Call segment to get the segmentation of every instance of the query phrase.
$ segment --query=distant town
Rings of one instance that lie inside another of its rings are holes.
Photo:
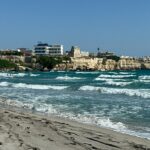
[[[15,70],[16,71],[40,71],[47,71],[51,70],[58,71],[62,71],[66,70],[71,71],[88,71],[88,70],[92,71],[101,70],[99,71],[116,70],[131,70],[146,69],[150,69],[150,56],[142,57],[141,58],[126,56],[119,56],[112,52],[108,50],[104,51],[101,51],[98,47],[96,52],[91,53],[87,51],[83,51],[77,46],[72,46],[69,51],[64,51],[63,45],[55,44],[51,44],[39,42],[31,49],[24,48],[10,49],[0,50],[0,70],[7,71]]]

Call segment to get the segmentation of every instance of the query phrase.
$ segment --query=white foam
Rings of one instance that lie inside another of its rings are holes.
[[[134,77],[136,75],[110,75],[102,74],[97,78],[121,78]]]
[[[57,114],[57,111],[52,105],[48,104],[38,104],[40,105],[36,104],[34,106],[35,110],[40,112],[52,114]]]
[[[141,82],[146,83],[150,83],[150,80],[138,80]]]
[[[105,84],[108,85],[122,86],[124,86],[132,84],[132,82],[115,82],[112,80],[108,80],[110,81],[106,81]]]
[[[55,78],[58,80],[77,80],[84,79],[79,77],[74,77],[64,76],[59,76]]]
[[[13,77],[23,77],[27,75],[26,73],[14,73],[16,74],[12,73],[0,73],[0,77],[12,78]]]
[[[35,77],[41,75],[39,74],[30,74],[31,77]]]
[[[23,77],[27,75],[26,73],[19,73],[15,74],[10,74],[14,77]]]
[[[139,79],[142,80],[150,80],[150,74],[149,76],[147,75],[143,76],[139,76]]]
[[[79,114],[75,115],[71,113],[63,112],[59,112],[59,108],[56,109],[55,107],[50,104],[35,103],[30,103],[30,104],[26,102],[21,102],[21,101],[6,99],[8,100],[0,101],[0,102],[10,106],[13,106],[22,108],[26,108],[34,110],[45,113],[56,114],[54,115],[60,116],[65,118],[69,118],[69,119],[78,121],[79,122],[85,123],[98,125],[103,127],[110,128],[118,130],[122,130],[126,128],[122,123],[118,122],[119,123],[114,123],[108,118],[100,118],[93,114],[89,114],[85,115],[86,113],[82,115],[83,114]],[[64,109],[64,106],[63,107]]]
[[[126,79],[122,79],[118,78],[120,79],[115,78],[111,79],[113,78],[100,78],[98,77],[93,80],[100,81],[107,81],[105,82],[110,81],[126,81]]]
[[[55,71],[58,72],[67,72],[65,71]]]
[[[134,72],[119,72],[119,74],[127,75],[136,74]]]
[[[49,86],[49,89],[60,90],[62,90],[68,88],[68,86],[56,86],[52,85],[54,86]]]
[[[22,83],[18,83],[16,84],[12,84],[13,87],[18,88],[22,88],[33,89],[37,89],[44,90],[51,89],[58,90],[62,90],[68,87],[69,86],[63,86],[49,85],[38,85],[28,84]]]
[[[117,72],[111,72],[109,71],[110,74],[114,74],[115,75],[119,73]]]
[[[126,80],[122,79],[118,79],[114,78],[116,79],[104,78],[98,78],[100,77],[96,78],[93,80],[100,81],[104,81],[106,82],[100,84],[110,85],[119,86],[124,86],[132,84],[132,82],[127,82]]]
[[[111,71],[107,72],[115,75],[135,75],[135,72],[109,72]]]
[[[0,82],[0,86],[4,86],[5,87],[9,86],[9,82]]]
[[[0,101],[1,104],[5,104],[9,106],[11,106],[23,108],[29,109],[35,111],[37,111],[45,113],[54,114],[54,115],[73,120],[83,123],[85,123],[100,126],[106,128],[110,128],[113,130],[124,133],[145,138],[150,139],[149,133],[146,133],[129,130],[126,126],[126,125],[121,122],[114,122],[109,118],[103,117],[99,117],[95,114],[90,114],[87,112],[86,112],[83,114],[74,114],[70,112],[64,112],[60,111],[59,107],[55,108],[53,105],[49,104],[37,103],[37,101],[32,101],[31,103],[19,101],[18,100],[2,99]],[[145,130],[148,131],[149,131],[149,128]],[[62,106],[63,108],[65,107],[63,106]]]
[[[87,85],[83,86],[82,85],[79,89],[79,90],[88,91],[95,91],[100,90],[100,87],[91,86]]]
[[[71,119],[72,120],[74,120],[80,122],[89,124],[93,124],[99,126],[107,128],[109,128],[113,129],[117,131],[122,131],[126,130],[126,126],[122,123],[120,122],[116,122],[116,123],[111,121],[109,118],[104,118],[98,117],[94,114],[86,114],[88,115],[83,114],[79,114],[75,115],[71,113],[61,113],[59,116]]]
[[[8,73],[0,73],[0,77],[12,78],[13,77],[12,74]]]
[[[126,129],[125,125],[124,124],[120,122],[114,123],[108,118],[106,119],[98,119],[97,124],[103,127],[111,128],[112,129],[116,129],[117,131],[121,131]]]
[[[8,99],[1,99],[0,103],[10,106],[21,108],[26,108],[30,109],[34,106],[30,103],[31,104],[27,103],[24,103],[20,101],[16,100]]]
[[[83,86],[79,88],[79,90],[88,91],[98,91],[105,94],[124,94],[130,96],[136,96],[144,98],[150,98],[150,89],[124,89],[114,88],[98,87],[86,85],[87,86]]]
[[[93,71],[89,72],[85,71],[86,72],[74,72],[77,74],[99,74],[101,72],[91,72]]]

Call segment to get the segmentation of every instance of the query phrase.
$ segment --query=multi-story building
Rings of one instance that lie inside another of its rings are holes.
[[[49,51],[49,55],[52,56],[56,56],[63,55],[63,45],[49,45],[48,49]]]
[[[107,57],[114,56],[114,53],[112,52],[107,51],[105,52],[99,52],[97,53],[97,57],[101,57],[102,58]]]
[[[89,52],[85,51],[81,51],[81,56],[84,57],[89,57]]]
[[[42,55],[55,56],[59,56],[63,55],[63,45],[49,45],[46,43],[40,43],[36,45],[35,44],[33,51],[33,55]]]

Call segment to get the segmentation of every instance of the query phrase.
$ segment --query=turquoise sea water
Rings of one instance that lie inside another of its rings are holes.
[[[103,127],[110,128],[117,131],[134,135],[150,139],[150,71],[143,70],[141,71],[118,71],[96,72],[51,72],[13,73],[9,74],[4,72],[0,74],[0,94],[1,102],[9,105],[26,108],[44,113],[47,113],[63,117],[85,123],[92,124]]]

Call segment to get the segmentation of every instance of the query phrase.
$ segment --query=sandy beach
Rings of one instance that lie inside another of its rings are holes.
[[[0,150],[121,150],[119,149],[128,150],[150,150],[150,142],[149,140],[123,134],[113,131],[106,129],[78,123],[78,122],[71,121],[56,117],[52,116],[45,116],[28,112],[22,112],[18,110],[11,110],[7,108],[1,108],[0,113]]]

